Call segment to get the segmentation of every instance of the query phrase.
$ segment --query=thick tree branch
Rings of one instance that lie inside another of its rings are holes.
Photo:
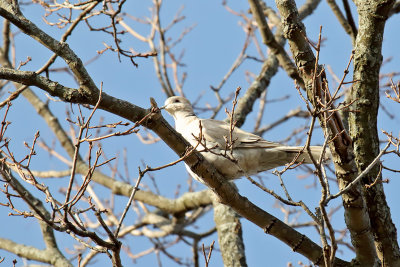
[[[21,244],[12,241],[4,238],[0,238],[0,249],[10,252],[23,258],[49,264],[56,267],[63,267],[74,266],[65,258],[60,256],[59,250],[53,249],[40,250],[34,247]]]
[[[395,14],[400,13],[400,1],[396,1],[396,3],[394,3],[394,4],[390,12],[389,11],[389,16],[391,16]]]
[[[99,91],[98,91],[93,95],[87,95],[84,91],[64,86],[45,77],[30,71],[20,71],[2,67],[0,70],[0,79],[5,79],[30,86],[35,86],[47,92],[52,96],[57,97],[66,102],[71,103],[95,105],[98,99]],[[126,101],[115,98],[105,93],[102,93],[102,99],[100,103],[99,108],[121,116],[131,121],[140,121],[149,111],[134,105]]]
[[[98,91],[96,86],[87,71],[79,57],[69,48],[68,44],[56,40],[43,31],[30,21],[25,18],[19,10],[18,5],[11,5],[3,0],[4,1],[0,1],[0,16],[1,16],[8,20],[20,29],[26,34],[34,39],[62,58],[68,65],[79,83],[81,91],[82,90],[86,96],[92,96],[97,94],[93,97],[98,99]]]
[[[166,198],[148,191],[140,190],[136,192],[134,199],[153,206],[171,214],[177,214],[182,213],[201,207],[206,206],[211,204],[210,192],[206,190],[195,192],[189,192],[184,194],[180,197],[176,199],[172,199]],[[95,171],[93,180],[97,183],[104,185],[106,187],[111,189],[113,193],[119,195],[123,195],[129,197],[131,192],[133,189],[132,185],[122,182],[116,181],[110,177],[105,175],[100,172]],[[86,165],[76,167],[78,172],[84,172],[87,167]]]
[[[382,43],[385,24],[394,3],[394,1],[355,1],[359,15],[359,33],[356,40],[354,59],[354,71],[353,78],[359,81],[353,85],[350,92],[352,100],[356,102],[351,107],[359,112],[350,113],[349,120],[350,131],[354,144],[354,148],[355,158],[359,172],[363,170],[376,158],[379,153],[379,139],[377,127],[377,119],[379,104],[379,75],[382,62]],[[400,253],[397,238],[397,230],[391,219],[390,209],[385,199],[384,190],[382,183],[378,183],[374,186],[365,190],[365,194],[371,223],[371,228],[374,234],[378,255],[382,262],[383,266],[400,266]],[[369,184],[377,179],[382,179],[379,169],[379,166],[375,166],[363,180],[363,184]]]
[[[274,54],[270,54],[267,60],[263,63],[262,68],[260,73],[257,77],[252,83],[245,93],[238,101],[237,107],[234,116],[234,118],[237,123],[237,127],[241,127],[244,123],[247,116],[253,109],[254,104],[261,95],[263,91],[265,91],[269,84],[270,84],[271,78],[275,75],[278,70],[278,62]]]

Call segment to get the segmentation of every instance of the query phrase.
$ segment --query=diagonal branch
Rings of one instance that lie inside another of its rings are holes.
[[[10,8],[9,4],[4,1],[0,1],[0,16],[1,16],[8,20],[20,29],[26,34],[34,39],[63,59],[68,65],[80,85],[80,87],[86,95],[98,94],[97,88],[80,59],[69,47],[67,43],[57,41],[39,28],[33,23],[24,17],[16,4]]]
[[[252,13],[258,25],[264,44],[268,46],[271,50],[272,54],[276,55],[280,65],[283,67],[290,77],[296,81],[304,89],[304,83],[291,59],[280,42],[277,41],[271,31],[265,18],[263,10],[260,4],[259,0],[248,0]]]
[[[343,2],[345,6],[346,13],[348,18],[345,17],[337,4],[335,0],[328,0],[327,2],[339,22],[348,35],[351,37],[352,43],[354,45],[357,34],[357,29],[354,23],[349,6],[347,0],[343,0]]]
[[[53,249],[49,249],[41,250],[36,248],[36,247],[20,244],[4,238],[0,238],[0,249],[7,251],[19,256],[27,259],[49,264],[56,267],[64,267],[73,266],[67,259],[58,253],[57,254],[58,248],[57,250]]]

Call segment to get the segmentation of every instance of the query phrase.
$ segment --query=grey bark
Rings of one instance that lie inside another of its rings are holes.
[[[242,231],[242,226],[240,222],[240,216],[230,207],[223,204],[219,202],[218,197],[213,194],[214,219],[216,226],[218,234],[218,240],[224,264],[224,266],[237,267],[245,267],[247,266],[245,254],[243,238]]]
[[[350,133],[354,143],[354,153],[358,169],[360,172],[368,166],[379,153],[379,139],[377,125],[377,120],[379,104],[379,74],[382,61],[382,45],[385,23],[395,1],[355,1],[358,10],[359,18],[359,30],[356,41],[354,60],[354,79],[359,81],[352,86],[351,97],[355,102],[352,108],[358,112],[351,112],[349,116],[349,121]],[[390,209],[386,201],[383,185],[379,182],[372,187],[365,189],[365,198],[366,200],[377,252],[383,266],[400,266],[400,253],[397,238],[397,230],[391,219]],[[382,176],[379,171],[379,165],[376,165],[363,180],[363,184],[371,184],[377,179],[381,180]]]

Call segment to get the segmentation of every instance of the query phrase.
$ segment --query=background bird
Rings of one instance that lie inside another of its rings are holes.
[[[191,103],[186,98],[179,96],[175,96],[167,99],[163,108],[175,119],[175,128],[193,147],[197,146],[196,150],[201,151],[206,160],[213,164],[218,171],[226,178],[230,180],[239,178],[245,175],[251,175],[288,164],[298,157],[295,162],[312,163],[310,156],[305,150],[298,156],[303,149],[303,147],[297,146],[288,146],[268,141],[254,134],[247,132],[236,127],[231,132],[231,125],[222,121],[211,119],[200,119],[194,113]],[[316,162],[318,161],[323,149],[321,146],[311,146],[311,153]],[[201,179],[186,166],[189,172],[195,179],[201,181]],[[324,157],[325,160],[329,157]]]

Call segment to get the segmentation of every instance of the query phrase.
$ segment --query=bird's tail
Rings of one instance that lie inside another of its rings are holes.
[[[308,151],[302,147],[281,147],[280,149],[285,150],[283,151],[289,152],[289,155],[293,156],[292,160],[296,158],[298,156],[298,157],[295,162],[298,163],[302,162],[308,164],[312,164],[313,162]],[[311,154],[314,160],[317,162],[320,160],[321,154],[323,151],[323,147],[321,146],[310,146]],[[325,162],[329,161],[331,159],[331,155],[330,150],[326,148],[323,156],[322,161]],[[299,153],[300,151],[300,155],[298,155]]]

